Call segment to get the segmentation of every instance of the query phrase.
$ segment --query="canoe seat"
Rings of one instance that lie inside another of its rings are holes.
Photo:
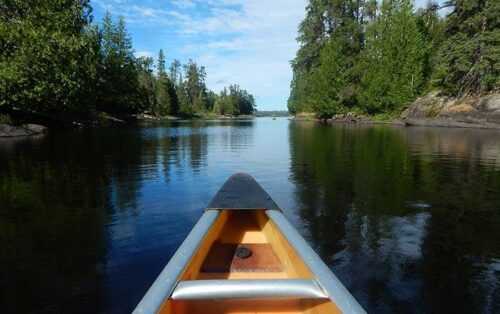
[[[289,279],[255,280],[249,279],[247,280],[198,280],[180,281],[171,295],[171,299],[176,300],[239,299],[328,299],[327,295],[315,280],[299,279]]]

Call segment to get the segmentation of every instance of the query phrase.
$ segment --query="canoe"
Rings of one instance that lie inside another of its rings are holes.
[[[287,220],[278,206],[256,181],[250,175],[239,173],[229,178],[212,200],[197,223],[139,303],[133,313],[189,314],[298,313],[316,314],[321,313],[365,313],[364,310],[338,279]]]

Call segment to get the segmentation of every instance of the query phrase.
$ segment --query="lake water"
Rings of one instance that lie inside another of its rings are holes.
[[[481,130],[417,128],[402,128],[383,126],[324,126],[309,122],[295,122],[284,119],[259,118],[251,121],[201,122],[177,122],[136,127],[53,132],[42,138],[0,141],[0,301],[4,313],[127,313],[131,311],[201,215],[204,207],[227,178],[235,172],[246,172],[254,176],[285,211],[286,215],[365,308],[372,313],[500,313],[500,132]]]

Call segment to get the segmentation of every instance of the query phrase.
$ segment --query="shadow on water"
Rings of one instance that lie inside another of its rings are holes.
[[[368,127],[328,127],[302,123],[289,126],[291,162],[291,179],[296,185],[296,198],[305,233],[322,257],[355,295],[369,312],[390,313],[494,313],[500,310],[500,169],[500,143],[497,132],[442,129]]]
[[[55,132],[40,138],[0,141],[0,301],[3,313],[129,313],[201,215],[203,208],[228,176],[239,171],[250,172],[286,210],[286,214],[370,313],[403,313],[443,312],[500,313],[500,141],[497,132],[447,129],[372,127],[331,127],[263,118],[252,121],[201,121],[152,123],[139,127],[85,130],[63,133]]]

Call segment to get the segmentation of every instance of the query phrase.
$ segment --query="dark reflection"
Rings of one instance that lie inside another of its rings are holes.
[[[466,313],[494,313],[500,310],[500,193],[500,173],[498,165],[500,143],[496,132],[465,130],[371,127],[331,127],[305,123],[290,124],[291,178],[296,186],[296,196],[300,215],[312,244],[369,312],[392,313],[421,313],[425,312]]]
[[[0,141],[0,245],[1,249],[0,260],[1,270],[0,283],[2,311],[8,313],[81,313],[96,312],[102,302],[97,293],[102,281],[101,274],[103,260],[105,252],[104,225],[106,218],[103,208],[110,207],[110,184],[112,176],[100,152],[102,148],[100,140],[93,139],[93,135],[89,133],[89,137],[69,136],[62,141],[49,137],[33,140]],[[74,307],[76,299],[79,307]]]

